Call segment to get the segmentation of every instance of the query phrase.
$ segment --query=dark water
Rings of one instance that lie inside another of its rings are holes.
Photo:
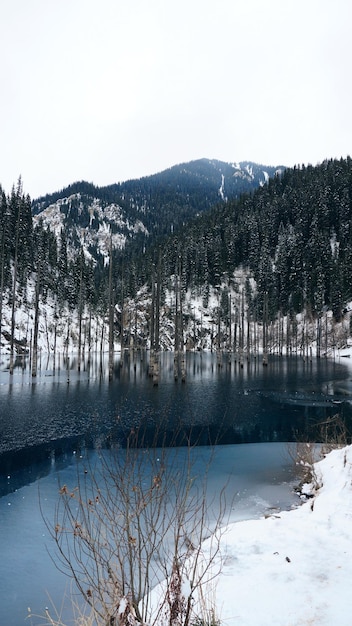
[[[7,370],[0,372],[0,474],[6,475],[40,460],[49,459],[51,454],[71,451],[79,445],[93,447],[105,442],[111,437],[122,439],[142,421],[149,437],[153,436],[156,426],[163,423],[171,434],[178,428],[192,428],[192,436],[204,443],[239,443],[289,441],[308,434],[317,439],[315,424],[338,412],[350,421],[351,376],[352,372],[345,362],[323,360],[304,361],[298,358],[289,359],[272,357],[268,367],[263,368],[260,361],[254,361],[240,369],[235,363],[218,368],[213,354],[189,354],[187,358],[187,383],[175,382],[173,376],[173,356],[165,353],[162,357],[161,378],[158,386],[154,387],[147,375],[147,362],[125,358],[123,366],[116,360],[113,382],[108,382],[105,364],[96,360],[90,368],[78,373],[74,360],[69,364],[73,369],[56,368],[55,372],[42,370],[34,383],[27,369],[18,368],[10,379]]]
[[[52,517],[58,495],[58,471],[63,482],[72,483],[81,456],[96,455],[95,449],[117,439],[123,445],[128,435],[142,423],[146,438],[150,440],[161,422],[172,440],[173,433],[186,431],[198,444],[219,443],[208,481],[213,494],[226,481],[235,497],[234,519],[257,517],[272,507],[288,508],[296,503],[297,498],[292,491],[295,475],[285,442],[320,432],[316,425],[337,413],[349,424],[351,419],[352,370],[345,361],[314,360],[310,362],[299,359],[272,358],[267,369],[259,361],[244,365],[243,369],[234,363],[218,368],[213,354],[191,354],[187,356],[187,383],[173,381],[173,356],[165,353],[162,357],[161,379],[156,388],[147,374],[147,362],[125,357],[123,367],[117,359],[113,382],[108,382],[106,362],[95,361],[91,368],[77,373],[75,361],[66,370],[63,363],[55,371],[42,369],[34,384],[27,368],[18,367],[11,379],[4,363],[0,376],[0,626],[43,623],[39,620],[25,621],[28,607],[40,614],[52,600],[58,609],[68,580],[57,572],[46,549],[52,554],[52,545],[39,508],[39,492],[46,516]],[[200,465],[206,447],[198,447]]]

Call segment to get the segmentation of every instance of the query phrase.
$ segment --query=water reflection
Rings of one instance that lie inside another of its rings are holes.
[[[218,441],[223,444],[250,443],[244,446],[225,445],[217,448],[218,455],[209,479],[214,491],[228,480],[237,496],[236,513],[240,518],[247,516],[259,516],[270,506],[290,507],[292,494],[288,483],[281,492],[283,482],[289,483],[293,476],[284,456],[286,444],[268,443],[258,446],[255,442],[291,441],[309,435],[314,438],[317,423],[338,413],[351,424],[352,373],[345,362],[272,357],[267,368],[263,368],[260,360],[245,362],[243,368],[226,357],[219,368],[214,354],[187,354],[187,382],[174,381],[173,354],[161,354],[160,382],[156,387],[148,375],[148,354],[139,354],[115,358],[113,380],[109,383],[107,354],[82,362],[79,373],[77,358],[49,360],[42,358],[36,379],[32,380],[28,363],[24,360],[19,362],[12,377],[3,362],[0,374],[0,495],[7,495],[0,499],[0,551],[1,555],[0,580],[3,596],[0,612],[0,622],[13,626],[23,623],[28,605],[40,611],[47,602],[46,590],[54,597],[56,604],[60,603],[66,581],[59,580],[44,547],[48,540],[38,508],[38,486],[49,510],[54,510],[57,497],[57,470],[67,484],[74,481],[75,461],[88,452],[94,457],[94,448],[107,446],[112,439],[123,443],[133,429],[143,423],[146,438],[152,440],[161,423],[166,429],[170,443],[175,441],[175,433],[191,435],[193,440],[203,444]]]
[[[105,444],[113,437],[118,439],[123,446],[127,434],[142,423],[150,439],[161,422],[172,438],[176,428],[188,429],[196,441],[202,443],[240,443],[282,441],[291,441],[298,437],[316,437],[315,424],[339,412],[350,425],[351,419],[351,373],[345,362],[272,357],[264,369],[259,359],[244,363],[243,369],[232,357],[224,356],[220,368],[215,355],[207,353],[187,353],[187,382],[174,381],[173,354],[165,353],[160,354],[160,377],[158,386],[154,386],[148,374],[148,353],[117,355],[113,372],[113,380],[109,383],[107,354],[100,354],[85,360],[78,371],[78,361],[76,357],[39,360],[38,376],[32,380],[28,363],[23,358],[11,377],[4,362],[0,374],[0,475],[5,475],[39,460],[49,459],[51,454],[58,456],[81,446],[94,447]]]

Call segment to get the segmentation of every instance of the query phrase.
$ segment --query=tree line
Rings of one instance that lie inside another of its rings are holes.
[[[337,322],[342,318],[346,304],[352,300],[352,285],[350,279],[352,254],[352,162],[349,158],[326,161],[318,166],[298,166],[284,171],[253,192],[244,194],[238,199],[222,202],[192,218],[172,234],[161,231],[148,245],[137,240],[123,250],[110,249],[108,262],[102,257],[96,261],[84,253],[80,241],[68,242],[71,232],[63,230],[58,234],[45,227],[40,219],[33,226],[31,198],[25,194],[20,179],[9,195],[0,187],[0,332],[4,301],[10,305],[14,316],[18,302],[32,297],[32,304],[45,301],[49,294],[55,299],[58,316],[63,307],[78,311],[87,307],[96,314],[108,317],[112,302],[122,310],[124,298],[134,298],[141,287],[147,285],[151,296],[158,275],[158,296],[162,304],[166,288],[174,289],[176,275],[180,299],[187,290],[203,299],[203,305],[207,307],[210,287],[217,288],[225,283],[230,287],[234,271],[241,266],[249,271],[254,280],[245,282],[246,306],[253,319],[262,320],[264,315],[271,321],[285,315],[292,316],[304,310],[310,317],[318,319],[328,307]],[[228,297],[221,296],[221,315],[225,318],[228,313]],[[31,277],[36,291],[30,296],[26,287]],[[117,316],[114,323],[121,331],[122,319]]]
[[[288,169],[251,194],[243,194],[240,199],[219,205],[187,224],[175,236],[165,239],[148,251],[154,264],[159,254],[164,259],[165,277],[172,276],[180,258],[184,288],[203,295],[206,302],[209,286],[219,286],[225,278],[230,282],[234,270],[240,266],[248,268],[255,280],[256,288],[251,290],[247,284],[247,299],[251,312],[262,319],[266,296],[269,317],[274,320],[279,313],[284,315],[300,313],[304,308],[312,317],[318,317],[326,307],[331,308],[336,322],[341,319],[346,303],[352,299],[352,285],[350,279],[352,255],[352,160],[348,159],[330,160],[318,166],[302,166]]]

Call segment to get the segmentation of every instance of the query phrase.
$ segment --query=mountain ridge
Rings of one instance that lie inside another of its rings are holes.
[[[32,202],[32,212],[35,223],[42,220],[44,226],[49,228],[59,237],[62,229],[66,229],[69,246],[77,249],[77,243],[81,241],[85,255],[97,262],[99,258],[107,255],[109,242],[108,232],[112,234],[112,244],[114,249],[122,250],[131,242],[143,247],[154,238],[174,232],[188,221],[219,203],[226,202],[266,184],[269,178],[283,171],[284,166],[265,166],[248,161],[233,163],[204,158],[176,165],[153,175],[100,187],[85,181],[78,181],[59,191],[39,198]]]
[[[113,183],[106,185],[96,185],[83,179],[78,181],[73,182],[59,190],[39,196],[31,201],[34,208],[34,213],[36,213],[41,203],[41,209],[45,207],[47,199],[53,202],[64,194],[72,194],[81,191],[81,186],[86,187],[86,192],[90,189],[92,192],[97,190],[104,191],[111,190],[128,185],[137,181],[145,181],[162,177],[166,177],[169,173],[176,172],[182,168],[187,171],[189,166],[197,166],[201,164],[207,163],[220,169],[223,167],[234,169],[234,175],[243,170],[244,176],[248,176],[248,183],[250,178],[254,178],[260,171],[264,172],[268,172],[270,176],[277,172],[279,173],[286,169],[286,165],[276,165],[278,166],[260,164],[253,161],[224,161],[217,159],[210,159],[203,157],[171,166],[155,173],[137,178],[129,178],[123,181]],[[266,182],[267,178],[263,173],[262,182]],[[256,169],[255,174],[251,171],[251,167]]]

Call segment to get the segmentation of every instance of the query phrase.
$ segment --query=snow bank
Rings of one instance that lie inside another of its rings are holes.
[[[351,592],[352,564],[352,446],[331,452],[326,458],[315,465],[316,476],[320,487],[313,498],[294,511],[283,512],[267,519],[239,522],[228,527],[222,541],[222,562],[221,573],[217,580],[215,602],[217,614],[221,624],[241,626],[288,626],[309,625],[330,626],[350,626],[352,622],[352,596]]]

